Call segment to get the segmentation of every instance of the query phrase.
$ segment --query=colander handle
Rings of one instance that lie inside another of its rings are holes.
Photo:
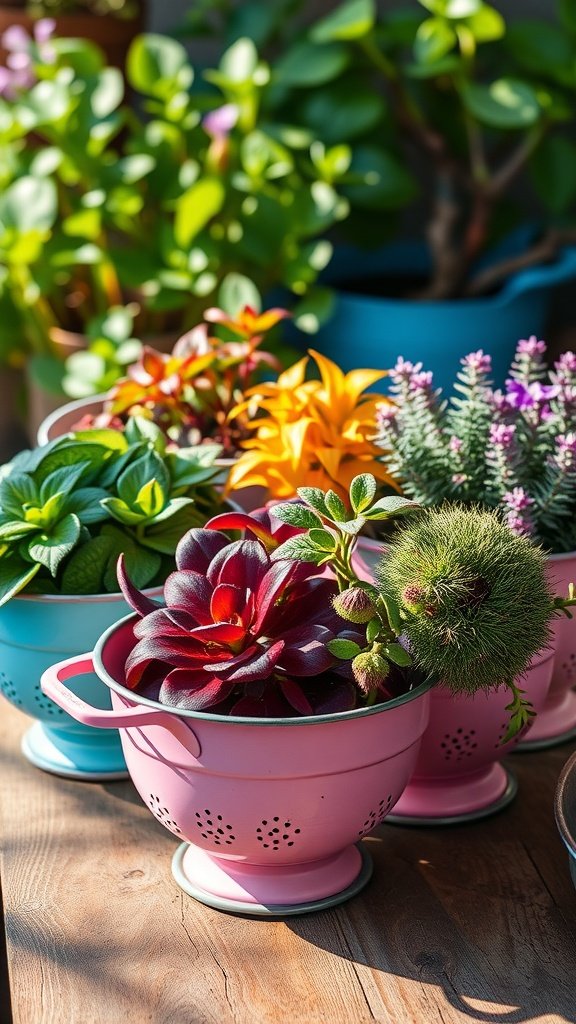
[[[191,728],[181,719],[165,710],[146,706],[128,707],[123,710],[111,710],[95,708],[83,700],[64,685],[64,680],[74,676],[89,674],[95,672],[92,654],[88,653],[64,660],[48,668],[41,677],[41,688],[44,693],[73,718],[85,725],[103,729],[126,728],[156,723],[167,729],[192,757],[199,758],[201,751],[200,743]]]

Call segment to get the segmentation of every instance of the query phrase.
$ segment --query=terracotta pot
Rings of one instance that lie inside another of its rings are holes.
[[[109,15],[98,15],[87,13],[78,13],[55,16],[56,28],[55,32],[57,36],[68,38],[83,38],[97,44],[104,52],[107,64],[123,69],[125,65],[126,55],[133,38],[143,30],[145,25],[145,14],[141,5],[138,15],[133,19],[125,20]],[[15,25],[23,27],[31,36],[35,20],[20,7],[3,4],[0,8],[0,38],[4,31]],[[0,64],[4,64],[7,54],[0,45]]]

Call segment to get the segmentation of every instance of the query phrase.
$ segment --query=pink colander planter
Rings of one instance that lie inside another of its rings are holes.
[[[394,823],[426,825],[451,824],[485,817],[505,807],[515,797],[517,786],[514,777],[499,761],[518,744],[518,737],[502,745],[509,718],[506,706],[510,701],[510,691],[504,687],[471,695],[454,696],[445,687],[437,686],[431,691],[430,720],[421,744],[414,773],[388,820]],[[554,650],[545,650],[539,654],[526,674],[517,681],[538,714],[544,705],[550,684],[554,660]]]
[[[164,827],[184,841],[173,858],[173,877],[186,892],[212,907],[250,914],[295,914],[330,906],[353,896],[371,877],[371,861],[359,841],[382,821],[398,799],[415,766],[419,743],[429,716],[429,684],[384,705],[326,716],[292,719],[248,719],[172,709],[134,693],[123,685],[125,660],[135,641],[132,630],[137,617],[131,615],[103,634],[93,653],[54,665],[42,678],[42,690],[76,719],[91,726],[120,729],[127,766],[141,798]],[[63,685],[66,677],[94,669],[111,691],[112,712],[91,708]]]
[[[574,738],[576,734],[576,694],[573,689],[576,685],[576,618],[569,619],[563,615],[554,619],[552,626],[555,654],[551,685],[546,699],[528,735],[519,743],[518,750],[528,751],[553,747]],[[548,556],[547,576],[555,594],[566,597],[570,581],[576,583],[576,552]]]

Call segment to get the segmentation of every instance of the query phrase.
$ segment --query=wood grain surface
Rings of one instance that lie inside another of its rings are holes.
[[[179,890],[169,872],[175,841],[146,810],[130,783],[88,784],[57,779],[28,765],[19,752],[20,736],[30,721],[3,700],[0,711],[0,868],[6,926],[10,1005],[0,956],[0,1024],[325,1024],[460,1024],[466,1022],[549,1024],[576,1020],[576,894],[571,886],[566,853],[554,826],[552,799],[558,773],[574,746],[509,758],[521,786],[515,803],[500,815],[471,825],[429,829],[382,825],[365,841],[374,859],[374,878],[364,892],[338,909],[282,921],[253,919],[223,914],[196,903]]]

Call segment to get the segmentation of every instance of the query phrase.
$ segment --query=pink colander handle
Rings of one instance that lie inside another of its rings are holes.
[[[198,758],[201,752],[201,746],[194,732],[182,719],[164,710],[146,706],[127,707],[123,710],[109,710],[95,708],[83,700],[64,685],[64,680],[74,676],[89,674],[95,672],[92,655],[89,653],[64,660],[48,668],[41,677],[41,688],[44,693],[73,718],[85,725],[103,729],[124,728],[157,724],[170,731],[175,740],[184,748],[187,756],[184,760],[184,767],[189,763],[189,757]]]

